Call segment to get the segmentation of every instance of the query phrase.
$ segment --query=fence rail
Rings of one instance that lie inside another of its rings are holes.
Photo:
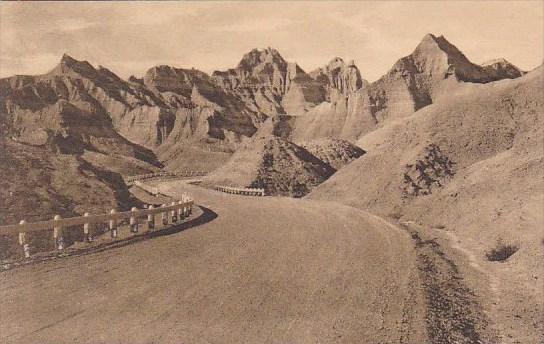
[[[148,230],[153,230],[155,227],[155,215],[160,214],[163,226],[167,226],[170,223],[175,223],[189,216],[192,212],[193,200],[184,195],[181,200],[155,208],[151,205],[145,209],[138,209],[134,207],[129,211],[117,212],[114,208],[107,214],[91,215],[87,213],[82,216],[67,218],[62,219],[58,214],[51,220],[29,223],[22,219],[19,224],[13,225],[0,226],[0,235],[9,235],[18,234],[19,238],[19,243],[23,249],[25,258],[30,258],[30,248],[26,237],[26,233],[45,231],[52,231],[56,250],[64,250],[63,230],[64,228],[82,225],[83,235],[84,241],[90,242],[90,227],[94,224],[107,224],[112,238],[116,238],[119,221],[129,219],[130,230],[133,234],[138,232],[138,224],[147,222]],[[140,218],[145,218],[144,222]]]
[[[222,192],[233,194],[245,195],[254,196],[265,196],[265,190],[261,188],[242,188],[225,186],[221,186],[215,185],[215,189]]]
[[[168,177],[168,178],[185,177],[197,177],[204,176],[208,173],[204,171],[184,171],[170,172],[162,171],[160,172],[150,173],[146,174],[131,176],[125,178],[125,182],[129,185],[133,184],[137,181],[142,181],[146,180],[163,178]]]

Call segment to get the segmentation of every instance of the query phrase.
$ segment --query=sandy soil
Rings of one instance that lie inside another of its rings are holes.
[[[187,190],[202,204],[204,223],[184,231],[85,256],[65,258],[6,271],[1,274],[0,296],[3,301],[0,311],[0,338],[5,343],[353,343],[426,343],[422,290],[418,289],[417,265],[411,241],[407,234],[364,212],[350,207],[319,201],[233,196],[171,181],[163,184],[162,190],[175,195]]]

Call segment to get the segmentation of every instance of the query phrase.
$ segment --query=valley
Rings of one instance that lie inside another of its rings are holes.
[[[197,69],[160,65],[149,68],[142,77],[121,78],[108,69],[63,54],[58,64],[46,74],[0,78],[0,226],[48,220],[59,214],[62,218],[119,211],[178,200],[186,192],[195,200],[196,220],[160,235],[150,235],[79,254],[80,242],[69,243],[74,254],[59,254],[46,261],[26,261],[16,236],[0,235],[1,280],[0,295],[6,302],[0,309],[0,338],[7,343],[127,343],[178,343],[180,338],[191,343],[484,343],[540,343],[544,329],[544,246],[543,223],[544,167],[543,66],[525,72],[503,58],[475,65],[445,37],[426,34],[410,55],[400,58],[381,78],[369,83],[354,62],[335,57],[322,67],[306,72],[297,63],[286,61],[276,48],[254,49],[245,54],[234,68],[206,73]],[[132,187],[132,176],[158,172],[205,171],[194,178],[141,180],[145,187]],[[27,232],[34,253],[52,251],[49,238]],[[264,197],[219,192],[217,187],[263,189]]]

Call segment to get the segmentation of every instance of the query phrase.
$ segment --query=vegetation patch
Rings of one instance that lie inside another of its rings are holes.
[[[508,244],[503,242],[502,238],[499,238],[495,247],[490,250],[486,252],[486,256],[489,261],[497,261],[501,262],[505,261],[515,253],[519,250],[519,246],[515,244]]]

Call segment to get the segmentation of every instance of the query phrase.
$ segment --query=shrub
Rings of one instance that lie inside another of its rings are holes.
[[[498,261],[502,262],[506,260],[520,249],[516,244],[507,244],[503,242],[502,238],[499,238],[495,247],[486,253],[486,256],[489,261]]]

